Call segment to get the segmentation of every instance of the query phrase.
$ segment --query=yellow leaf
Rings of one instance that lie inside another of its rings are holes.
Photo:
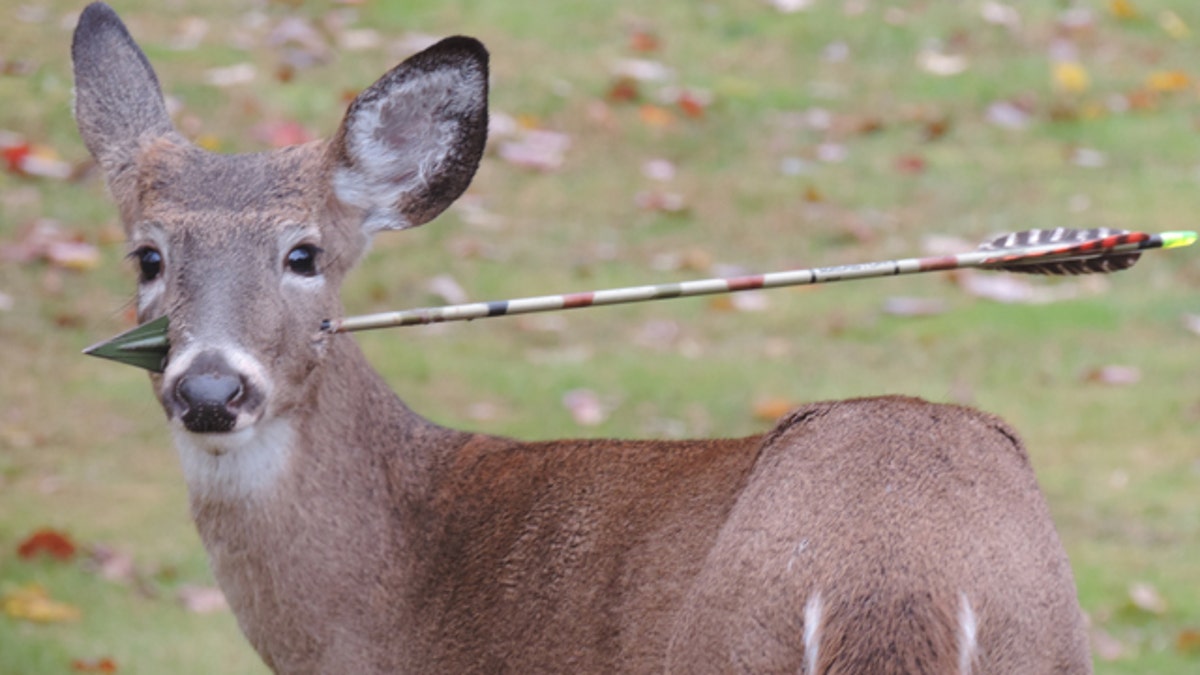
[[[1087,70],[1077,62],[1061,62],[1054,65],[1053,78],[1056,85],[1061,89],[1071,93],[1081,93],[1087,90],[1090,85],[1090,80]]]
[[[646,104],[639,108],[639,116],[642,122],[648,127],[659,128],[665,127],[672,123],[673,119],[671,112],[666,109],[659,106]]]
[[[1177,40],[1183,40],[1191,36],[1191,31],[1189,27],[1178,14],[1169,10],[1164,10],[1158,14],[1158,19],[1160,27],[1171,37]]]
[[[3,609],[6,614],[14,618],[41,623],[52,623],[74,621],[82,616],[79,608],[51,599],[45,589],[37,584],[29,584],[8,593],[3,597]]]
[[[1129,0],[1110,0],[1110,11],[1117,19],[1132,19],[1137,17],[1138,11]]]
[[[1173,71],[1160,71],[1151,73],[1147,78],[1146,83],[1147,88],[1152,91],[1163,92],[1177,92],[1186,90],[1190,84],[1190,80],[1187,74],[1180,71],[1175,70]]]
[[[204,134],[196,138],[196,145],[205,150],[212,152],[220,150],[222,144],[220,138],[213,134]]]
[[[793,409],[798,405],[789,399],[778,397],[769,397],[758,400],[754,405],[752,411],[755,419],[768,422],[774,422]]]

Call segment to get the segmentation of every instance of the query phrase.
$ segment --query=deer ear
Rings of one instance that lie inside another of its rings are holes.
[[[75,118],[86,147],[105,170],[110,186],[119,180],[133,164],[140,142],[170,133],[173,129],[155,73],[115,12],[105,4],[96,1],[82,12],[74,34],[72,47],[75,81]]]
[[[488,54],[482,44],[468,37],[450,37],[403,61],[354,100],[330,146],[333,193],[344,204],[364,211],[363,229],[370,235],[381,230],[410,228],[432,220],[466,190],[477,168],[487,139]]]

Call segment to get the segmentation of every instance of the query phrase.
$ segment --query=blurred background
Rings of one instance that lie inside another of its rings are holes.
[[[329,135],[353,96],[401,59],[440,37],[461,32],[484,40],[492,54],[492,121],[488,155],[470,191],[447,214],[419,230],[382,235],[344,291],[348,314],[967,250],[992,234],[1031,228],[1104,226],[1158,231],[1196,228],[1200,171],[1200,5],[1180,0],[992,1],[755,0],[507,2],[503,0],[114,1],[156,68],[178,128],[202,147],[221,152],[261,151]],[[1072,560],[1099,673],[1189,673],[1200,668],[1200,255],[1186,250],[1147,254],[1135,269],[1112,277],[1050,280],[962,272],[375,332],[359,337],[372,361],[413,408],[440,423],[533,439],[580,435],[674,437],[739,435],[763,431],[793,404],[817,399],[898,393],[979,406],[1020,428]],[[83,3],[9,0],[0,7],[0,581],[0,673],[263,673],[215,588],[187,511],[186,494],[162,416],[142,371],[81,356],[80,349],[132,326],[133,271],[116,214],[71,120],[70,34]]]

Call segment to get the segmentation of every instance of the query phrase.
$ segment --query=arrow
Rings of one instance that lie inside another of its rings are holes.
[[[1182,231],[1154,234],[1097,228],[1082,230],[1058,228],[1011,233],[985,243],[974,251],[955,255],[902,259],[796,270],[729,278],[719,278],[554,295],[416,309],[333,319],[322,322],[321,330],[330,334],[381,328],[416,325],[722,293],[969,268],[1051,275],[1104,274],[1132,268],[1144,250],[1182,248],[1196,243],[1197,232]],[[159,372],[164,368],[169,348],[166,316],[146,323],[116,337],[88,348],[84,353]]]

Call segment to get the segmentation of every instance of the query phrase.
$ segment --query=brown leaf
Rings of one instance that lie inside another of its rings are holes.
[[[623,103],[632,102],[640,100],[641,96],[640,88],[637,80],[627,76],[616,77],[606,93],[605,97],[608,101],[616,103]]]
[[[656,189],[637,193],[634,198],[635,205],[644,210],[673,214],[681,213],[687,210],[687,204],[683,195],[675,192]]]
[[[1176,638],[1175,645],[1176,650],[1182,654],[1195,657],[1200,655],[1200,629],[1192,628],[1185,628],[1178,633]]]
[[[661,40],[658,35],[649,29],[641,28],[636,28],[630,31],[629,38],[629,47],[632,51],[642,53],[651,53],[659,51],[662,45]]]
[[[899,156],[895,161],[895,167],[901,173],[913,175],[923,173],[926,168],[926,161],[922,156],[913,154]]]
[[[97,659],[75,659],[71,661],[71,669],[77,672],[100,673],[109,674],[118,672],[118,668],[115,661],[109,657],[104,657]]]
[[[17,552],[19,557],[23,559],[30,559],[42,553],[58,560],[70,560],[76,554],[76,546],[69,536],[56,530],[48,528],[38,530],[25,539],[18,547]]]

